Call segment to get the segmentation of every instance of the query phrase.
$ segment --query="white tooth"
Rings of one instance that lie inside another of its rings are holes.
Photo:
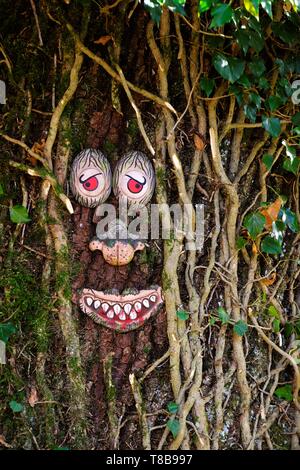
[[[136,302],[134,306],[136,311],[138,312],[142,310],[141,309],[142,306],[140,302]]]
[[[149,308],[150,305],[148,299],[144,299],[143,301],[143,305],[147,308]]]
[[[91,305],[93,301],[94,300],[90,297],[87,297],[86,300],[87,305],[90,306],[91,306]]]
[[[114,308],[114,312],[118,315],[120,313],[121,309],[120,305],[116,304],[113,308]]]
[[[134,320],[135,318],[136,320],[137,316],[136,312],[132,311],[130,314],[130,319]]]
[[[103,303],[102,306],[103,311],[106,313],[109,308],[109,304],[105,303]]]
[[[154,295],[150,296],[150,298],[151,302],[155,302],[156,301],[156,297],[157,296]]]
[[[109,310],[107,313],[107,317],[111,319],[114,317],[114,313],[113,310]]]
[[[119,319],[122,320],[126,320],[126,316],[124,312],[123,312],[119,315]]]
[[[93,303],[95,309],[99,308],[99,307],[101,304],[102,303],[98,300],[94,301],[94,305]]]
[[[128,314],[130,313],[131,309],[131,305],[130,304],[126,304],[124,307],[125,313]]]

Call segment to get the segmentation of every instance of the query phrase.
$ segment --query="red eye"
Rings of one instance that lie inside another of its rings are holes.
[[[84,182],[80,177],[80,182],[81,182],[85,190],[89,191],[93,191],[96,189],[97,189],[99,182],[98,184],[98,180],[96,176],[91,176],[91,177],[87,179]]]
[[[130,192],[135,194],[141,192],[146,182],[146,180],[145,179],[144,183],[141,183],[136,180],[132,178],[130,178],[127,184],[127,187]]]

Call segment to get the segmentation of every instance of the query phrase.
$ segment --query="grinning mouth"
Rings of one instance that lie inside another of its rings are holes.
[[[79,299],[79,304],[82,311],[92,318],[95,322],[120,332],[126,332],[140,327],[150,316],[155,314],[161,307],[163,303],[162,293],[161,288],[156,286],[150,289],[142,290],[137,293],[116,294],[112,293],[108,293],[91,289],[83,289]]]

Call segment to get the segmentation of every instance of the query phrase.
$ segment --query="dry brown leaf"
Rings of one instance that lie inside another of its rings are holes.
[[[252,251],[253,255],[256,255],[258,252],[257,246],[255,242],[253,242],[252,247]]]
[[[204,149],[205,145],[203,140],[198,134],[194,134],[194,143],[196,148],[201,151]]]
[[[281,206],[282,202],[281,198],[277,198],[274,202],[267,207],[261,208],[260,211],[262,215],[266,218],[265,228],[268,230],[272,230],[272,223],[277,220],[278,216]]]
[[[5,437],[2,435],[0,435],[0,445],[2,445],[7,448],[12,448],[12,446],[6,442]]]
[[[30,395],[28,399],[28,401],[31,407],[34,407],[37,402],[38,402],[38,398],[37,391],[35,387],[32,387],[31,390]]]
[[[96,44],[106,45],[112,38],[110,35],[104,35],[106,36],[102,36],[97,40],[93,42]]]
[[[276,272],[273,272],[269,277],[261,280],[261,283],[266,286],[270,286],[271,285],[275,282],[276,278]]]

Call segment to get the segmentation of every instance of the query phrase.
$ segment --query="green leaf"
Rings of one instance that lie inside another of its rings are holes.
[[[282,41],[288,44],[298,43],[299,39],[299,29],[290,21],[285,21],[281,22],[273,22],[272,25],[272,29],[275,35],[279,37]]]
[[[243,86],[245,88],[249,88],[251,87],[251,83],[247,75],[244,73],[237,82]]]
[[[215,80],[207,77],[203,77],[200,81],[200,87],[205,93],[208,98],[211,94],[215,86]]]
[[[284,333],[287,338],[289,338],[294,331],[294,328],[292,323],[287,322],[285,325],[284,329]]]
[[[262,252],[269,254],[281,254],[282,252],[282,247],[280,241],[279,241],[269,235],[265,237],[262,242],[261,247]]]
[[[200,0],[198,5],[198,9],[199,13],[204,13],[204,12],[209,10],[211,7],[213,3],[213,0]]]
[[[258,111],[261,107],[261,98],[259,94],[254,92],[251,92],[249,96],[250,100],[250,102],[254,104]]]
[[[279,320],[280,319],[280,315],[276,308],[272,305],[270,305],[268,309],[268,311],[269,315]]]
[[[255,212],[247,215],[244,219],[243,226],[248,230],[249,234],[252,239],[256,239],[259,234],[262,233],[264,226],[266,222],[266,218],[259,212]]]
[[[179,405],[177,403],[173,402],[169,402],[167,406],[167,408],[169,412],[169,413],[174,414],[178,411],[179,407]]]
[[[145,8],[150,14],[152,19],[157,25],[159,24],[162,11],[162,7],[160,3],[156,0],[144,0],[144,4]]]
[[[233,16],[233,11],[230,5],[228,4],[218,4],[216,7],[212,8],[211,13],[213,18],[210,25],[210,28],[220,27],[224,25],[225,24],[230,22]]]
[[[274,319],[272,325],[272,326],[274,333],[279,333],[280,331],[280,320],[276,319]]]
[[[168,428],[171,432],[173,436],[173,438],[176,438],[180,429],[180,424],[178,420],[176,419],[171,419],[167,422],[167,426]]]
[[[227,324],[229,322],[229,318],[230,318],[228,314],[224,308],[222,307],[218,307],[217,312],[218,310],[218,316],[222,324]]]
[[[294,174],[297,175],[300,165],[300,158],[298,157],[296,157],[292,162],[290,159],[286,158],[283,163],[283,167],[285,170]]]
[[[236,248],[239,250],[245,247],[247,244],[248,243],[246,239],[245,239],[241,236],[239,236],[236,242]]]
[[[234,93],[235,96],[237,100],[239,106],[241,106],[241,105],[243,101],[243,92],[242,92],[240,87],[239,86],[235,84],[231,84],[228,89],[229,93]]]
[[[292,117],[292,123],[296,126],[300,126],[300,112],[298,112],[293,116]]]
[[[260,57],[257,57],[251,61],[248,65],[251,72],[255,77],[261,77],[264,73],[266,70],[266,68],[264,62]]]
[[[214,317],[210,317],[209,322],[209,323],[212,327],[216,322],[216,319]]]
[[[4,323],[0,324],[0,340],[4,342],[6,344],[9,338],[9,337],[17,331],[15,327],[12,323]]]
[[[9,211],[10,211],[10,220],[14,223],[26,223],[30,221],[31,220],[29,217],[27,209],[24,206],[20,205],[16,205],[12,207],[11,207]]]
[[[264,90],[267,90],[270,86],[269,82],[268,81],[265,77],[260,77],[258,83],[259,87]]]
[[[286,384],[286,385],[279,387],[275,390],[275,394],[277,397],[285,400],[291,402],[293,401],[292,386],[291,384]]]
[[[177,310],[176,314],[179,319],[182,320],[187,320],[189,317],[189,313],[184,310],[180,309],[181,310]]]
[[[273,18],[272,9],[272,5],[274,0],[261,0],[260,5],[261,3],[262,8],[264,9],[271,19]]]
[[[9,402],[9,405],[12,411],[16,413],[18,413],[22,411],[23,411],[24,408],[22,404],[17,402],[14,400],[13,400]]]
[[[295,213],[288,208],[281,210],[282,214],[281,213],[282,220],[290,229],[292,231],[295,233],[299,232],[300,231],[300,227],[297,216]]]
[[[271,96],[266,100],[266,104],[270,110],[272,112],[280,107],[283,103],[281,97],[274,95],[275,96]]]
[[[279,119],[277,118],[272,117],[270,118],[264,115],[263,117],[262,115],[262,124],[264,129],[273,137],[278,137],[281,132],[281,124]]]
[[[242,336],[246,333],[248,329],[248,325],[242,320],[240,320],[236,322],[233,329],[234,331],[237,335]]]
[[[243,109],[246,116],[250,121],[250,122],[255,123],[256,120],[257,110],[256,106],[254,106],[250,104],[246,104]]]
[[[269,154],[264,154],[262,158],[262,161],[265,166],[269,172],[269,170],[270,170],[273,164],[273,156]]]
[[[283,168],[297,175],[298,170],[299,168],[300,160],[296,155],[296,149],[293,147],[288,145],[286,141],[282,142],[286,149],[286,154],[288,158],[284,160]]]
[[[235,31],[234,35],[236,38],[240,48],[243,50],[244,54],[246,54],[250,46],[250,39],[249,30],[243,29],[239,29]]]
[[[242,75],[244,71],[245,67],[245,61],[237,58],[223,55],[223,54],[218,53],[213,56],[213,64],[215,68],[224,79],[229,80],[232,84],[239,79]]]
[[[246,10],[252,15],[258,19],[259,15],[259,5],[260,1],[258,0],[249,1],[251,0],[244,0],[244,5]]]
[[[293,128],[293,134],[298,135],[300,135],[300,126]]]
[[[2,186],[0,182],[0,196],[3,196],[4,195],[4,191]]]

